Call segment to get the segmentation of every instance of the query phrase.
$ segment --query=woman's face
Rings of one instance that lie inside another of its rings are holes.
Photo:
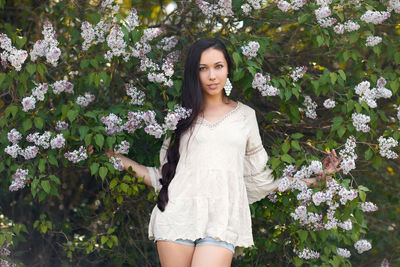
[[[228,71],[228,64],[225,58],[223,53],[219,50],[212,48],[203,51],[200,58],[199,67],[199,79],[203,90],[205,94],[209,96],[213,96],[222,95],[222,91],[227,79]]]

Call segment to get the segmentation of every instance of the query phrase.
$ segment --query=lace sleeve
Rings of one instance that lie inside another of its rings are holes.
[[[155,192],[159,191],[162,187],[159,181],[159,180],[162,176],[161,171],[162,167],[167,161],[166,153],[170,142],[170,136],[169,138],[165,139],[164,140],[159,153],[160,165],[159,167],[151,166],[146,166],[147,170],[148,168],[151,183],[154,188]]]

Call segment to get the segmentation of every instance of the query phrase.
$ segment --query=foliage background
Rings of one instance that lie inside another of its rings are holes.
[[[123,84],[130,79],[144,89],[149,100],[146,108],[164,111],[179,102],[179,79],[182,75],[182,61],[175,66],[175,85],[171,88],[149,83],[145,74],[134,67],[137,62],[124,63],[114,59],[109,67],[103,58],[101,49],[92,49],[86,53],[81,50],[80,23],[85,20],[93,22],[99,19],[96,10],[87,0],[61,1],[0,0],[0,33],[5,33],[22,49],[29,50],[35,41],[42,38],[41,31],[44,19],[51,21],[57,32],[63,55],[58,67],[52,67],[42,62],[29,63],[29,58],[24,65],[34,66],[31,72],[27,67],[20,72],[6,71],[7,77],[0,81],[1,150],[0,211],[5,216],[0,219],[6,225],[7,217],[17,224],[7,229],[15,233],[11,256],[15,261],[30,266],[58,266],[109,265],[156,266],[158,261],[154,243],[147,239],[147,223],[154,204],[154,195],[151,190],[129,175],[113,172],[101,152],[103,146],[110,146],[117,141],[104,135],[102,143],[94,137],[102,132],[97,117],[105,112],[120,112],[132,108],[122,103],[124,99]],[[125,15],[132,6],[136,8],[143,26],[152,27],[164,26],[169,36],[176,35],[179,39],[178,49],[184,55],[191,43],[200,37],[217,36],[226,42],[235,62],[233,98],[256,108],[264,144],[272,159],[271,163],[277,177],[284,163],[295,162],[299,167],[308,158],[322,158],[322,150],[340,147],[349,135],[356,134],[350,120],[355,100],[349,90],[365,79],[375,82],[381,75],[386,78],[394,96],[388,100],[380,100],[379,111],[361,107],[373,117],[373,133],[355,135],[363,144],[358,150],[357,168],[350,177],[354,185],[365,185],[371,190],[367,199],[379,205],[379,212],[365,215],[369,231],[366,238],[372,240],[373,250],[361,255],[352,252],[351,264],[355,266],[379,265],[385,257],[394,266],[400,266],[399,214],[400,210],[399,160],[387,160],[379,155],[376,138],[386,130],[389,136],[399,137],[398,123],[392,104],[400,104],[398,93],[400,52],[399,16],[395,13],[382,25],[368,25],[356,33],[340,36],[317,26],[314,20],[311,7],[287,14],[274,7],[254,12],[252,16],[240,15],[243,25],[238,30],[232,20],[217,18],[206,21],[193,1],[176,2],[178,8],[168,15],[165,9],[171,1],[124,1],[119,2]],[[40,189],[37,196],[32,195],[30,186],[17,192],[9,192],[8,187],[15,169],[14,162],[3,152],[7,142],[7,132],[14,127],[20,129],[29,118],[31,126],[42,130],[52,126],[53,115],[44,113],[35,114],[42,120],[6,109],[19,103],[33,85],[32,80],[40,82],[62,78],[65,74],[74,78],[75,87],[96,94],[96,104],[85,111],[76,109],[71,99],[54,99],[57,117],[62,114],[62,106],[79,111],[75,118],[67,116],[72,123],[71,136],[76,136],[77,141],[96,144],[97,156],[86,165],[81,164],[73,165],[61,160],[56,164],[38,160],[31,164],[42,174],[54,174],[60,181],[49,178],[51,190]],[[287,242],[295,233],[289,231],[291,202],[275,205],[265,199],[252,205],[254,235],[257,249],[246,251],[246,256],[235,260],[232,266],[285,266],[294,264],[291,249]],[[145,165],[156,165],[161,141],[138,130],[134,135],[127,137],[134,147],[129,156]],[[252,75],[257,71],[270,74],[283,90],[280,98],[260,97],[260,93],[251,88]],[[318,119],[310,120],[296,110],[302,103],[304,91],[318,103]],[[337,17],[358,18],[369,6],[384,11],[383,4],[376,1],[364,1],[363,9],[349,8],[335,10]],[[239,46],[256,39],[261,45],[259,56],[253,60],[244,60]],[[308,66],[308,71],[304,79],[293,87],[287,74],[295,66]],[[364,47],[365,36],[372,33],[384,36],[383,44],[373,48]],[[333,95],[340,105],[332,111],[322,108],[323,99]],[[108,176],[99,175],[99,167],[107,168]],[[239,9],[243,1],[233,1],[234,8]],[[334,116],[343,118],[337,123],[332,120]],[[88,168],[97,162],[104,165]],[[283,216],[281,207],[287,211]]]

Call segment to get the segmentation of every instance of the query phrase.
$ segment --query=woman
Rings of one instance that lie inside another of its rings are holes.
[[[274,181],[271,170],[267,167],[268,155],[263,147],[254,110],[240,101],[236,102],[228,98],[231,87],[228,79],[231,69],[231,61],[224,45],[220,40],[210,38],[198,40],[190,48],[186,59],[181,99],[183,107],[192,109],[191,117],[179,122],[177,128],[171,137],[164,140],[160,153],[160,168],[144,166],[119,154],[115,155],[109,150],[107,156],[117,156],[121,158],[125,169],[132,167],[138,177],[144,177],[144,183],[160,191],[157,200],[157,206],[153,209],[149,226],[149,238],[156,241],[160,260],[162,267],[171,267],[230,266],[233,254],[253,245],[249,204],[264,198],[268,193],[277,189],[278,181]],[[320,174],[321,177],[335,169],[339,162],[333,150],[331,157],[325,159],[326,170]],[[303,179],[308,184],[316,183],[316,178]]]

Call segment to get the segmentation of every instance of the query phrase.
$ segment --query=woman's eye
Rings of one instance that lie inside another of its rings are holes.
[[[224,66],[222,65],[217,65],[216,68],[222,68]]]
[[[199,69],[200,71],[205,70],[205,67],[200,67]]]

